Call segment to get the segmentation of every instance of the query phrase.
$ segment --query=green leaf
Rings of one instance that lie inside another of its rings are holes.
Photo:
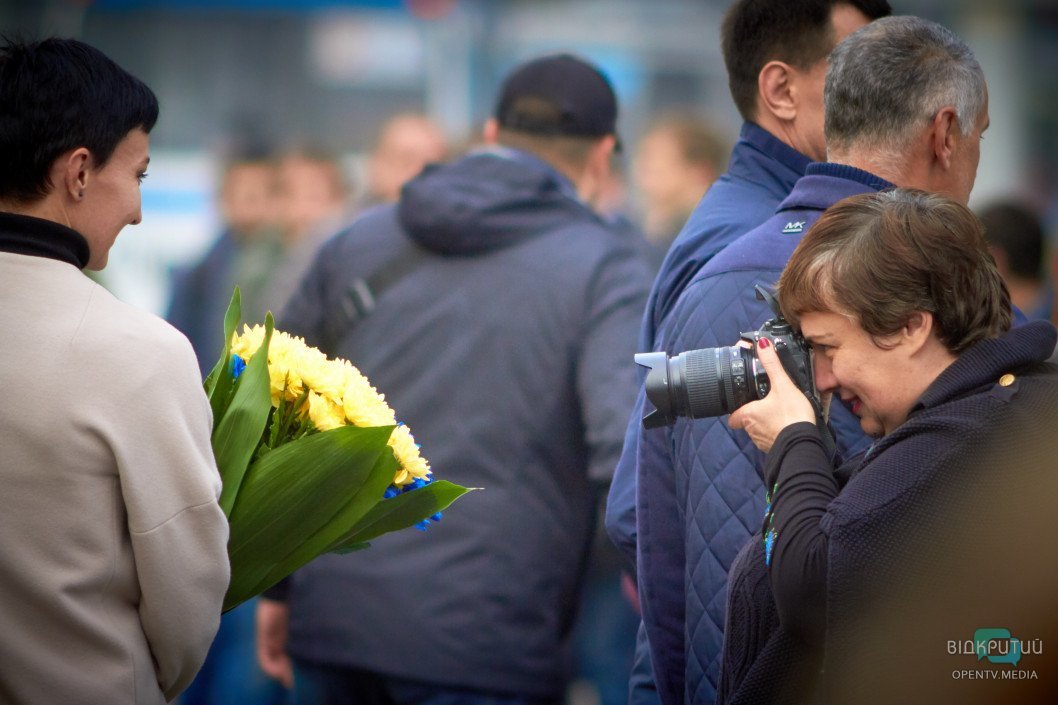
[[[251,590],[252,595],[262,592],[329,550],[330,546],[343,535],[348,533],[367,512],[381,501],[386,488],[392,483],[398,464],[391,450],[387,448],[379,456],[363,484],[334,517],[292,552],[274,563],[272,568]],[[367,547],[363,546],[349,546],[349,549]]]
[[[223,323],[224,329],[224,337],[223,348],[221,356],[204,382],[205,390],[210,402],[214,420],[214,430],[226,409],[231,395],[231,391],[234,381],[231,374],[230,357],[230,350],[233,335],[241,317],[241,292],[237,285],[225,314]]]
[[[235,391],[220,421],[216,423],[212,439],[212,444],[223,485],[220,501],[221,508],[229,518],[248,465],[260,440],[271,409],[271,397],[269,375],[267,363],[268,349],[273,329],[273,319],[269,312],[265,322],[265,335],[260,348],[253,355],[235,386]]]
[[[331,532],[326,529],[352,504],[372,506],[392,479],[393,466],[379,463],[380,457],[393,456],[386,445],[393,427],[360,428],[349,426],[314,434],[276,448],[253,464],[246,476],[230,516],[229,554],[232,570],[232,578],[225,604],[225,610],[256,594],[299,567],[327,549]],[[266,586],[261,584],[276,573],[282,573]],[[377,478],[385,471],[390,477]]]
[[[409,527],[445,509],[457,499],[472,490],[440,479],[425,486],[379,502],[348,532],[332,544],[329,550],[341,552],[384,534]]]

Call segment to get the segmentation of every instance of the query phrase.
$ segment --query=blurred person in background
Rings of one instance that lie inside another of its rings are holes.
[[[277,175],[275,162],[268,150],[251,148],[229,160],[223,169],[218,196],[222,230],[209,250],[196,264],[175,271],[167,320],[187,336],[195,350],[203,376],[210,370],[222,348],[222,321],[235,285],[240,286],[243,305],[243,320],[261,321],[269,307],[266,297],[267,286],[281,254],[281,245],[277,223],[278,211]]]
[[[1010,293],[1012,303],[1031,320],[1050,320],[1054,301],[1053,286],[1046,280],[1045,253],[1046,242],[1041,218],[1028,207],[1019,203],[1003,201],[991,204],[978,213],[985,227],[985,235],[991,252]]]
[[[848,36],[831,52],[825,84],[825,133],[829,162],[811,164],[773,217],[732,243],[701,268],[686,288],[659,332],[658,347],[672,352],[730,345],[745,331],[756,330],[774,313],[755,296],[755,285],[773,286],[800,237],[825,209],[847,196],[901,186],[941,193],[966,204],[976,177],[982,135],[989,123],[987,90],[983,73],[970,48],[946,28],[915,16],[880,18]],[[696,694],[718,686],[717,699],[732,695],[719,682],[719,648],[737,644],[753,627],[725,617],[725,597],[753,587],[727,582],[727,571],[764,513],[766,491],[762,483],[763,458],[743,431],[731,427],[720,410],[708,418],[678,420],[674,426],[641,431],[639,443],[653,457],[652,477],[672,476],[675,486],[670,512],[679,512],[683,526],[687,585],[686,634],[691,634],[690,653],[712,655]],[[847,459],[866,450],[870,443],[850,410],[836,400],[829,413],[839,455]],[[644,552],[668,550],[656,537],[640,533]],[[741,530],[741,545],[719,543],[716,537],[733,535],[732,523]],[[707,630],[719,621],[726,626],[722,641],[712,639]],[[657,498],[656,479],[639,485]],[[665,511],[666,505],[655,503],[653,511]],[[713,609],[696,610],[697,605],[715,605]]]
[[[640,351],[657,350],[656,335],[683,289],[699,268],[727,245],[768,219],[805,171],[810,161],[826,159],[823,131],[823,85],[829,53],[844,37],[870,20],[890,13],[886,0],[737,0],[728,10],[721,29],[721,43],[731,94],[744,122],[726,171],[709,189],[670,248],[657,275],[644,313],[638,345]],[[639,444],[646,401],[642,385],[627,426],[624,445],[608,499],[606,524],[609,535],[639,572],[647,565],[649,577],[637,576],[645,627],[640,631],[631,688],[633,702],[682,702],[685,689],[701,702],[710,702],[719,667],[722,626],[724,570],[720,555],[735,554],[748,532],[735,515],[746,487],[737,476],[717,486],[711,506],[723,528],[703,538],[708,544],[701,556],[703,570],[713,575],[713,598],[689,605],[685,587],[684,531],[675,504],[674,474],[663,455],[642,454]],[[709,644],[703,651],[688,654],[685,647],[692,636],[684,631],[691,624],[701,625],[695,637]],[[637,550],[645,531],[660,549],[645,553]],[[641,483],[656,470],[659,474],[643,492]],[[658,503],[666,508],[653,513],[649,509]]]
[[[218,238],[200,261],[175,273],[167,320],[191,340],[203,377],[211,369],[223,346],[222,321],[236,285],[240,287],[244,321],[262,321],[267,310],[276,310],[280,302],[270,301],[269,288],[282,255],[277,165],[270,151],[257,146],[246,149],[228,161],[221,176],[218,198],[223,227]],[[278,705],[284,696],[284,690],[261,671],[255,657],[254,626],[255,600],[250,600],[224,615],[217,636],[197,677],[180,699],[181,705]]]
[[[303,148],[287,152],[279,160],[277,170],[277,219],[281,232],[282,253],[266,288],[266,298],[277,314],[289,299],[324,241],[344,227],[352,217],[349,207],[349,185],[337,157],[319,148]]]
[[[690,114],[670,114],[655,120],[640,141],[635,154],[632,171],[635,188],[640,196],[640,218],[645,236],[654,249],[658,268],[670,245],[694,211],[705,192],[724,170],[731,145],[720,132],[706,121]]]
[[[581,603],[573,629],[573,677],[568,698],[571,704],[627,705],[629,677],[634,657],[635,637],[639,622],[638,605],[622,555],[606,535],[603,518],[605,514],[605,497],[600,497],[596,534],[590,550]],[[634,246],[645,263],[654,266],[656,250],[646,239],[639,226],[628,217],[630,205],[626,160],[623,149],[615,149],[608,175],[601,181],[595,198],[590,205],[606,220],[611,230],[623,237]]]
[[[401,113],[389,119],[380,130],[379,136],[368,158],[366,168],[366,185],[367,193],[365,206],[395,202],[400,196],[400,191],[404,184],[422,171],[427,164],[441,162],[447,158],[449,149],[447,138],[438,126],[424,115],[413,113]]]
[[[142,219],[140,185],[149,167],[149,134],[159,115],[155,93],[96,49],[75,40],[52,38],[37,42],[4,41],[0,49],[0,267],[0,379],[6,398],[0,409],[0,665],[0,702],[30,705],[65,703],[160,705],[175,698],[197,672],[216,632],[228,580],[227,521],[217,501],[222,486],[210,445],[211,413],[190,345],[180,333],[159,318],[121,302],[80,271],[104,269],[119,232]]]
[[[482,488],[424,534],[403,531],[378,539],[367,552],[321,557],[266,594],[258,606],[259,651],[265,670],[292,687],[294,704],[423,703],[557,704],[563,701],[568,679],[570,636],[599,501],[612,472],[635,391],[634,336],[648,287],[647,268],[633,247],[590,207],[607,175],[616,141],[617,102],[612,87],[598,69],[570,55],[558,55],[527,62],[508,76],[484,133],[486,146],[451,164],[431,166],[404,187],[399,203],[371,210],[326,244],[282,316],[289,331],[328,353],[352,360],[406,418],[430,462],[454,482]],[[374,311],[354,294],[370,282]]]
[[[294,149],[275,159],[264,152],[247,153],[229,164],[221,181],[221,209],[228,226],[207,256],[180,279],[174,289],[171,319],[203,337],[200,362],[208,370],[221,348],[220,324],[236,283],[241,287],[245,321],[261,321],[266,311],[279,312],[303,276],[324,239],[338,230],[346,215],[348,187],[337,159],[319,149]],[[256,658],[254,619],[257,600],[251,600],[223,616],[220,630],[200,673],[181,699],[181,705],[277,705],[286,698],[284,689],[261,670]]]

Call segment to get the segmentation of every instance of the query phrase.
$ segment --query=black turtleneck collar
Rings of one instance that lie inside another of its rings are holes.
[[[88,263],[90,255],[88,244],[84,237],[75,230],[53,221],[19,214],[0,212],[0,252],[56,259],[73,265],[82,270]]]

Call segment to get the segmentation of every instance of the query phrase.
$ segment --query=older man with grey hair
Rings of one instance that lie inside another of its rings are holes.
[[[966,44],[944,27],[917,17],[882,18],[849,35],[832,53],[825,85],[825,125],[829,162],[811,165],[772,218],[732,243],[695,275],[658,331],[655,350],[670,352],[733,345],[743,331],[756,329],[773,314],[754,296],[754,284],[774,285],[800,237],[826,208],[847,196],[899,186],[943,193],[965,204],[973,184],[978,163],[980,135],[988,124],[986,87],[982,71]],[[640,453],[668,459],[675,494],[673,506],[652,505],[650,511],[683,518],[688,605],[714,604],[725,599],[724,585],[712,579],[695,547],[724,528],[709,509],[716,483],[738,481],[744,492],[741,498],[726,497],[736,519],[750,532],[759,527],[766,500],[762,478],[763,458],[743,431],[731,429],[722,413],[732,408],[711,410],[715,416],[640,431]],[[756,661],[769,650],[778,623],[750,625],[739,619],[740,607],[756,599],[766,580],[746,581],[746,565],[764,568],[763,542],[758,534],[728,567],[733,578],[727,587],[728,605],[717,696],[719,702],[766,703],[778,698],[783,687],[797,689],[798,682],[783,682],[780,674],[801,675],[799,652],[779,654],[762,673]],[[864,451],[870,443],[850,410],[836,403],[830,417],[839,453],[846,459]],[[706,652],[719,647],[701,609],[703,624],[686,623],[688,652]],[[657,499],[666,497],[664,488],[647,486],[648,476],[640,476],[639,493]],[[640,532],[641,553],[672,551],[671,546],[653,544]],[[700,693],[687,692],[686,700],[700,702]]]
[[[832,54],[824,91],[827,150],[829,162],[859,167],[899,186],[937,192],[966,204],[973,186],[978,164],[981,135],[988,126],[988,96],[984,75],[970,48],[944,27],[915,17],[892,17],[865,27],[837,47]]]

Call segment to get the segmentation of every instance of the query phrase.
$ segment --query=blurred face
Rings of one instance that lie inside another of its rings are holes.
[[[96,271],[103,269],[107,264],[109,252],[121,230],[127,225],[139,224],[141,217],[140,183],[145,176],[149,158],[149,136],[141,129],[135,128],[119,143],[111,157],[101,169],[90,167],[85,182],[83,199],[77,208],[70,212],[70,225],[86,238],[91,253],[87,268]]]
[[[908,382],[915,377],[907,347],[896,337],[877,341],[889,347],[882,347],[851,317],[831,312],[808,312],[801,316],[801,331],[812,347],[816,385],[821,394],[834,393],[860,418],[861,426],[866,434],[877,438],[890,433],[905,420],[921,391]]]
[[[339,213],[343,207],[343,194],[340,187],[340,176],[335,165],[326,162],[297,158],[285,160],[279,171],[279,189],[281,193],[282,212],[280,217],[288,235],[295,238],[303,236],[316,224]]]
[[[253,162],[233,165],[224,176],[221,192],[221,208],[223,217],[228,227],[240,234],[247,234],[272,224],[275,219],[275,204],[276,186],[275,167],[265,162]]]
[[[639,146],[633,165],[633,175],[637,187],[648,202],[666,205],[693,207],[715,177],[711,172],[686,160],[676,137],[669,131],[661,129],[650,133],[644,137]]]
[[[372,193],[379,199],[385,201],[397,200],[403,185],[418,174],[429,163],[444,159],[447,148],[443,135],[427,120],[408,117],[394,120],[385,130],[370,160],[368,178]]]
[[[824,135],[824,104],[823,99],[826,73],[828,62],[825,58],[804,71],[793,68],[802,95],[798,107],[796,130],[800,133],[801,148],[806,155],[817,161],[826,161],[826,145]],[[850,34],[870,22],[869,18],[859,10],[847,4],[838,4],[833,7],[831,17],[835,40],[835,46]]]
[[[640,144],[633,167],[633,173],[637,186],[649,200],[669,201],[680,190],[683,159],[676,138],[669,133],[661,131],[648,134]]]

